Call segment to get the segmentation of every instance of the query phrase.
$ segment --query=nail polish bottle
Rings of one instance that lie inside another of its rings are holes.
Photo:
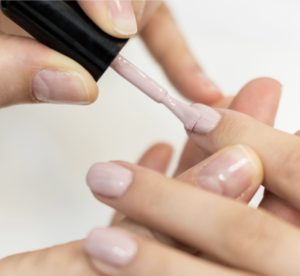
[[[127,39],[121,39],[110,36],[100,29],[84,12],[76,1],[72,0],[67,1],[57,0],[0,0],[0,6],[4,14],[16,23],[40,42],[57,51],[73,59],[79,63],[89,71],[96,81],[98,80],[110,65],[127,41]]]

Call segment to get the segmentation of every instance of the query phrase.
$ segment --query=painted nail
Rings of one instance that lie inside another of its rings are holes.
[[[136,19],[132,5],[131,0],[110,0],[109,3],[109,8],[113,27],[116,32],[122,35],[132,35],[136,33],[137,31],[137,24]]]
[[[115,228],[109,228],[105,229],[99,228],[95,228],[89,235],[85,242],[85,249],[88,254],[94,260],[105,264],[114,267],[120,267],[128,265],[137,253],[137,243],[131,238],[123,231]]]
[[[79,74],[77,73],[66,72],[44,69],[35,75],[33,79],[32,86],[32,92],[34,97],[41,102],[56,103],[85,104],[89,102],[89,97],[83,82]]]
[[[131,184],[133,176],[131,171],[117,164],[113,163],[98,163],[91,167],[88,173],[87,177],[87,181],[88,185],[93,192],[100,195],[108,197],[121,197],[126,191],[129,185]]]
[[[196,123],[191,131],[191,132],[199,134],[206,134],[210,132],[217,127],[217,126],[221,119],[221,114],[217,112],[217,111],[210,107],[202,104],[192,104],[191,106],[195,109],[197,110],[199,115]]]
[[[194,178],[197,185],[200,187],[218,194],[224,195],[233,198],[238,198],[253,185],[255,179],[260,172],[257,164],[260,165],[260,161],[253,154],[252,155],[249,148],[239,145],[238,146],[228,147],[216,155],[212,156],[212,158],[207,159],[207,163],[197,172],[195,172]]]

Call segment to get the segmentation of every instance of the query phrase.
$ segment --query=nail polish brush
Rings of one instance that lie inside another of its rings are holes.
[[[96,81],[99,79],[109,66],[155,101],[164,105],[183,123],[186,130],[197,133],[207,133],[214,127],[218,114],[210,108],[200,104],[186,104],[174,98],[156,82],[149,77],[134,65],[119,54],[120,50],[126,45],[127,39],[121,39],[110,36],[101,30],[84,12],[76,1],[48,0],[0,0],[0,6],[5,15],[6,15],[40,42],[53,49],[73,59],[79,63],[89,71]]]

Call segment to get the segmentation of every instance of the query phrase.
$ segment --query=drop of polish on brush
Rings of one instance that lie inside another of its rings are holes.
[[[209,112],[210,108],[200,104],[195,104],[189,105],[178,100],[169,95],[167,91],[133,64],[126,59],[120,55],[118,55],[111,65],[114,70],[130,82],[144,93],[155,101],[164,105],[183,123],[185,128],[189,131],[193,131],[199,133],[207,133],[207,127],[203,127],[201,123],[203,121],[202,116],[203,112]],[[206,121],[206,125],[210,122]]]

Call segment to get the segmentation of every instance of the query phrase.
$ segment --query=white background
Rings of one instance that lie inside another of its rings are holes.
[[[86,107],[42,105],[38,106],[18,106],[0,110],[0,256],[22,251],[29,250],[81,238],[95,225],[106,225],[111,212],[92,197],[85,184],[85,173],[93,162],[115,159],[134,161],[146,147],[157,141],[168,141],[176,148],[178,154],[185,139],[185,134],[179,122],[162,107],[156,105],[110,70],[100,81],[101,97],[94,105]],[[288,131],[295,131],[300,125],[298,121],[300,117],[299,101],[300,85],[299,81],[300,65],[300,2],[296,0],[205,0],[185,1],[170,2],[179,24],[195,54],[209,73],[227,93],[235,93],[247,81],[259,76],[271,76],[280,80],[285,88],[276,127]],[[124,49],[123,54],[141,67],[165,86],[171,88],[158,67],[143,47],[140,41],[134,40]]]

